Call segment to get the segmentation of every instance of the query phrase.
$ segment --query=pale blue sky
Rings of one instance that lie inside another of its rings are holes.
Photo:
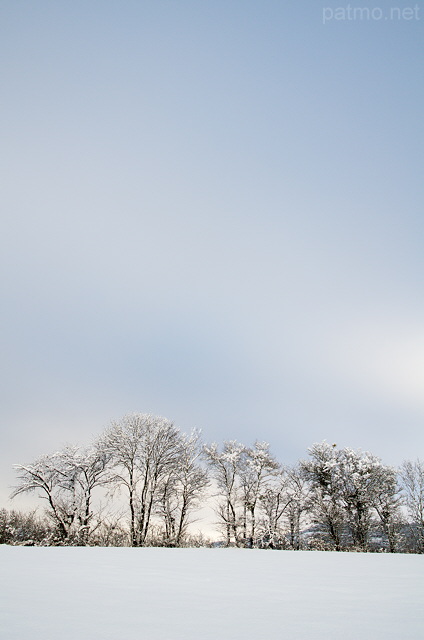
[[[2,280],[2,439],[0,496],[5,501],[14,478],[11,464],[29,461],[68,442],[86,442],[112,419],[133,411],[157,413],[173,420],[184,430],[200,426],[207,441],[268,439],[281,462],[295,462],[313,442],[321,439],[370,450],[392,464],[424,454],[423,149],[423,59],[424,5],[414,20],[322,20],[323,7],[339,7],[340,3],[237,0],[66,1],[4,0],[0,4],[2,199],[1,266]]]

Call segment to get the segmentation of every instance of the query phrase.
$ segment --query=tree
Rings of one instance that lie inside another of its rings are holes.
[[[268,443],[256,441],[253,447],[248,447],[235,441],[225,441],[221,452],[215,443],[204,447],[204,452],[217,486],[219,499],[217,513],[225,527],[227,547],[233,542],[238,545],[253,547],[255,543],[257,520],[257,512],[260,505],[260,497],[267,485],[277,472],[279,465],[270,453]]]
[[[229,441],[225,441],[221,451],[219,451],[217,444],[205,445],[203,449],[205,457],[212,472],[212,476],[215,481],[217,487],[219,500],[217,507],[217,514],[225,528],[226,545],[230,546],[232,542],[239,545],[239,537],[238,533],[240,522],[238,510],[239,504],[240,492],[238,482],[238,476],[240,467],[245,449],[244,445],[233,440]]]
[[[300,548],[300,534],[303,515],[309,508],[309,484],[305,479],[299,465],[281,467],[266,486],[260,496],[261,510],[263,515],[261,522],[262,542],[271,548],[289,548],[297,550]]]
[[[394,532],[394,523],[397,509],[396,492],[396,471],[390,467],[383,465],[380,459],[368,452],[356,451],[349,448],[338,450],[335,445],[330,445],[325,442],[313,445],[310,450],[311,461],[301,463],[306,478],[311,482],[315,515],[320,523],[326,527],[338,551],[341,547],[343,530],[350,534],[351,542],[356,549],[367,550],[369,533],[373,515],[377,512],[388,540],[389,546],[392,550],[395,543]]]
[[[308,483],[305,479],[299,464],[285,467],[283,471],[286,478],[285,484],[286,504],[286,508],[283,512],[288,524],[290,549],[300,550],[301,538],[301,525],[304,515],[310,508],[310,492]]]
[[[260,498],[261,510],[263,515],[261,521],[261,531],[262,543],[271,548],[285,548],[285,533],[284,528],[281,523],[284,515],[290,504],[292,499],[288,491],[288,479],[284,467],[276,475],[273,482],[267,485],[261,493]]]
[[[206,488],[209,484],[208,473],[199,463],[201,453],[199,432],[194,430],[189,436],[182,434],[180,442],[180,450],[176,464],[171,466],[167,475],[163,480],[159,489],[159,503],[158,510],[164,522],[166,544],[179,547],[185,535],[190,522],[189,518],[192,511],[200,507],[200,501]]]
[[[59,539],[64,540],[68,538],[73,518],[72,513],[68,515],[64,507],[64,494],[67,494],[67,488],[63,483],[65,479],[64,474],[60,467],[60,458],[58,453],[51,455],[45,455],[37,459],[34,463],[27,465],[15,465],[18,475],[18,483],[11,495],[12,500],[18,495],[24,493],[31,493],[38,490],[40,499],[46,499],[49,506],[48,513],[56,526]]]
[[[418,459],[414,462],[406,461],[402,464],[400,471],[400,480],[403,502],[406,507],[409,516],[411,520],[412,530],[412,536],[414,541],[415,547],[420,553],[424,553],[424,462]]]
[[[242,541],[244,546],[252,548],[254,546],[256,531],[257,507],[260,506],[260,497],[276,474],[279,468],[279,464],[269,452],[269,444],[265,442],[258,442],[257,440],[252,448],[245,447],[239,461],[240,462],[238,471],[240,491],[240,497],[242,505]]]
[[[181,451],[181,438],[179,430],[168,419],[147,414],[132,414],[124,416],[120,421],[113,422],[102,437],[102,447],[111,457],[113,471],[110,481],[118,487],[124,487],[128,493],[130,517],[130,541],[132,546],[143,546],[146,542],[153,515],[161,495],[161,489],[169,474],[176,468]]]
[[[94,488],[105,483],[107,477],[108,455],[96,445],[82,450],[77,447],[68,446],[53,454],[42,456],[33,463],[28,465],[14,465],[17,470],[19,483],[15,488],[11,496],[13,498],[20,494],[39,491],[39,497],[46,500],[48,504],[47,514],[55,525],[58,537],[61,542],[72,540],[80,544],[86,544],[90,534],[90,523],[93,517],[91,506]]]
[[[130,519],[130,540],[132,546],[137,546],[136,514],[137,510],[137,487],[140,481],[139,466],[139,460],[142,455],[142,440],[146,425],[146,416],[135,414],[131,416],[124,416],[121,421],[112,423],[100,440],[102,449],[111,459],[111,471],[110,482],[118,487],[123,486],[128,492]]]
[[[398,485],[398,475],[396,469],[383,465],[375,469],[376,476],[373,491],[373,506],[379,518],[383,533],[387,540],[387,547],[389,552],[394,553],[398,549],[402,517],[400,508],[401,502]]]
[[[367,541],[372,515],[372,509],[375,503],[375,496],[381,476],[382,466],[380,460],[371,454],[346,448],[338,452],[337,485],[343,507],[347,517],[347,522],[352,538],[354,546],[362,550],[367,549]]]
[[[78,538],[81,543],[87,543],[93,528],[97,528],[99,521],[92,527],[95,518],[92,508],[93,493],[96,487],[107,485],[109,478],[109,470],[110,456],[97,442],[92,446],[82,450],[77,447],[66,447],[61,454],[63,471],[67,480],[62,483],[67,486],[68,491],[72,498],[74,509],[74,521],[78,529]]]
[[[324,529],[334,547],[337,551],[341,549],[342,541],[342,532],[344,521],[344,513],[341,503],[338,479],[338,453],[335,445],[330,445],[326,441],[314,444],[308,451],[311,459],[307,461],[301,461],[300,466],[303,475],[310,484],[311,492],[312,511],[316,523]]]

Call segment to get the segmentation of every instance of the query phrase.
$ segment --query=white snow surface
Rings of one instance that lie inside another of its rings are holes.
[[[231,549],[85,548],[45,548],[0,546],[1,575],[0,640],[137,640],[210,640],[288,639],[397,640],[421,640],[424,636],[424,557],[415,555],[272,551]]]

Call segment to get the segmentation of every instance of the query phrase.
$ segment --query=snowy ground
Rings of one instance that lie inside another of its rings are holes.
[[[0,640],[204,640],[295,639],[390,640],[421,640],[424,636],[424,556],[346,553],[255,551],[230,549],[47,548],[14,547],[0,546],[1,585],[0,606]]]

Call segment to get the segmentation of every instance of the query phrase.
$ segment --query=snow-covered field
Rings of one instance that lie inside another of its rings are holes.
[[[422,640],[424,636],[424,557],[415,555],[358,554],[352,553],[269,551],[229,549],[34,548],[0,546],[1,586],[0,611],[0,640],[239,640],[259,639],[358,640]]]

